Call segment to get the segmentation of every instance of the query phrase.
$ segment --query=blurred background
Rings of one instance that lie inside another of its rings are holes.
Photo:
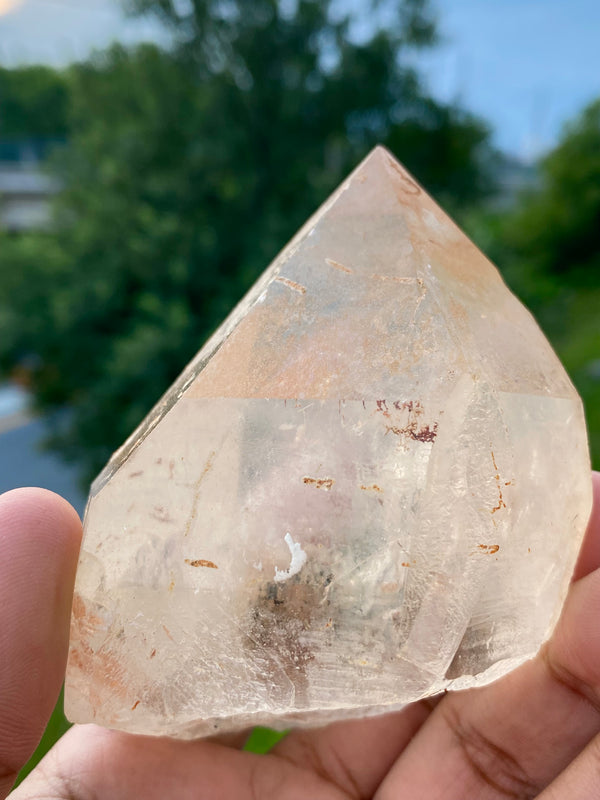
[[[509,285],[535,314],[585,400],[594,465],[600,467],[600,6],[595,0],[357,0],[19,0],[0,0],[0,490],[34,484],[60,491],[82,512],[88,483],[242,295],[311,212],[376,143],[385,143],[498,265]],[[64,729],[64,719],[56,712],[42,748]]]

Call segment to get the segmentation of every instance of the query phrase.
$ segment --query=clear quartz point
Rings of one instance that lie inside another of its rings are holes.
[[[260,725],[282,728],[382,713],[441,690],[487,684],[534,655],[557,621],[591,506],[590,466],[581,400],[533,318],[508,290],[497,271],[388,152],[378,146],[295,236],[94,482],[88,504],[74,600],[65,705],[68,718],[138,733],[195,737]]]

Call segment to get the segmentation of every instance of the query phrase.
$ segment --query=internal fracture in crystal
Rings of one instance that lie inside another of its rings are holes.
[[[590,467],[582,405],[564,370],[530,314],[507,289],[496,270],[387,151],[377,147],[305,225],[110,462],[92,487],[76,584],[65,703],[69,718],[138,733],[195,737],[262,724],[280,728],[384,712],[444,689],[480,685],[495,679],[532,656],[553,629],[563,601],[591,506]]]

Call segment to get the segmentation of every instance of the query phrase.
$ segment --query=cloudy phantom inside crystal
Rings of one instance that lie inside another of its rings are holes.
[[[139,733],[194,737],[261,724],[280,728],[384,712],[441,689],[474,686],[493,680],[532,656],[555,625],[591,507],[590,466],[581,401],[533,318],[505,287],[497,271],[387,151],[377,147],[325,203],[273,263],[94,483],[85,519],[85,536],[77,577],[66,688],[67,717]]]

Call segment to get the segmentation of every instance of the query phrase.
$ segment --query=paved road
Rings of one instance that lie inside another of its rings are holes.
[[[0,492],[23,486],[39,486],[57,492],[70,501],[81,515],[85,506],[85,496],[78,484],[78,475],[76,470],[55,455],[42,449],[42,441],[47,433],[46,422],[42,419],[31,419],[24,415],[18,419],[15,414],[12,418],[16,426],[0,433]],[[2,418],[0,418],[0,432],[2,429]]]

